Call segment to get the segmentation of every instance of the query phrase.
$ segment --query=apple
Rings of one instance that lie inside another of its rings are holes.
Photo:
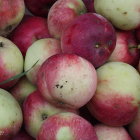
[[[53,38],[48,38],[44,39],[40,39],[34,42],[28,49],[26,53],[25,59],[24,70],[27,71],[29,69],[37,62],[37,63],[26,75],[29,80],[30,81],[34,84],[36,85],[37,81],[37,74],[39,69],[43,62],[51,56],[55,54],[61,53],[61,50],[60,41]]]
[[[19,103],[21,105],[22,105],[24,101],[29,95],[30,94],[34,91],[36,90],[36,86],[31,83],[26,77],[25,75],[24,77],[23,77],[20,79],[19,80],[16,84],[15,86],[10,89],[10,92],[15,98]]]
[[[96,71],[94,67],[90,62],[83,58],[74,54],[57,54],[50,57],[43,63],[38,72],[37,86],[42,96],[49,102],[57,106],[64,107],[72,108],[74,109],[78,109],[83,106],[91,99],[95,92],[97,84],[97,76]]]
[[[72,21],[78,16],[86,12],[86,8],[82,0],[57,0],[50,9],[48,15],[48,28],[50,33],[54,38],[59,39],[61,38],[61,35],[63,31],[68,25],[71,21]]]
[[[41,1],[35,0],[25,0],[25,3],[26,7],[33,15],[43,17],[47,17],[48,15],[49,10],[56,1],[57,0],[39,0]]]
[[[64,31],[61,37],[61,42],[62,52],[67,53],[73,53],[85,58],[91,62],[94,66],[96,68],[102,65],[107,61],[114,49],[116,44],[116,34],[114,29],[112,25],[103,17],[98,14],[92,13],[87,13],[82,15],[81,15],[74,20]]]
[[[18,135],[16,135],[11,139],[14,140],[36,140],[33,138],[29,135],[28,134],[25,130],[21,129],[17,134]]]
[[[78,115],[68,112],[64,112],[66,113],[59,113],[51,116],[46,119],[43,123],[39,132],[38,137],[37,135],[37,140],[98,140],[93,126],[86,120]]]
[[[106,18],[117,28],[124,30],[129,30],[136,29],[140,24],[140,15],[139,11],[140,5],[140,1],[138,0],[127,0],[127,2],[123,0],[106,0],[108,1],[102,0],[94,0],[94,6],[96,13],[100,14]]]
[[[0,140],[8,140],[13,136],[17,134],[21,127],[22,126],[23,118],[21,109],[18,103],[14,97],[7,91],[3,89],[0,89]]]
[[[95,94],[90,101],[87,106],[92,115],[98,120],[103,123],[107,125],[114,126],[123,126],[128,124],[133,120],[137,113],[140,100],[140,76],[137,70],[132,66],[126,63],[122,62],[108,62],[97,69],[97,73],[98,81],[97,88]]]
[[[134,35],[133,31],[117,31],[117,37],[116,46],[114,50],[109,59],[109,61],[117,61],[124,62],[130,64],[134,66],[137,66],[140,58],[140,51],[138,47],[138,44],[136,43],[136,39]]]
[[[134,119],[133,120],[128,126],[128,130],[130,134],[134,140],[139,140],[140,138],[140,108],[139,106],[138,112]]]
[[[6,36],[19,24],[23,17],[25,12],[25,9],[24,0],[13,0],[15,1],[7,0],[0,0],[0,36]]]
[[[113,127],[102,124],[98,124],[94,126],[96,134],[97,134],[98,140],[132,140],[132,139],[124,127]]]
[[[140,43],[140,27],[136,29],[136,37],[139,43]]]
[[[31,17],[26,18],[26,20],[23,20],[17,28],[11,33],[9,37],[11,41],[15,43],[19,48],[21,51],[24,57],[26,54],[26,52],[28,48],[32,45],[32,43],[39,39],[51,37],[48,30],[48,25],[46,19],[41,17],[29,16]]]
[[[8,89],[16,84],[17,80],[14,80],[10,82],[3,84],[1,82],[2,82],[12,77],[17,75],[18,74],[22,73],[23,69],[23,57],[20,51],[16,45],[8,39],[4,37],[0,36],[0,83],[0,88]]]
[[[29,134],[33,137],[36,138],[36,137],[43,122],[50,116],[57,113],[62,112],[70,112],[79,113],[75,110],[74,110],[62,108],[55,107],[55,106],[49,103],[43,98],[38,90],[36,90],[27,97],[23,105],[24,122],[24,124],[25,128],[28,133]]]
[[[94,5],[94,0],[83,0],[84,3],[87,9],[87,12],[95,12]]]

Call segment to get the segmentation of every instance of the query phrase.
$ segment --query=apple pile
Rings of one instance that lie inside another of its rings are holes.
[[[39,0],[0,0],[0,140],[93,140],[140,140],[140,0],[127,0],[127,3],[123,0]]]

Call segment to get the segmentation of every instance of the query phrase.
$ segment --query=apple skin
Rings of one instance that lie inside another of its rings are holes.
[[[86,8],[82,0],[57,0],[50,9],[48,15],[48,28],[50,33],[54,38],[59,39],[61,38],[61,35],[63,31],[68,25],[71,21],[72,21],[78,16],[86,12]]]
[[[15,43],[19,48],[21,51],[23,55],[24,57],[25,55],[27,50],[31,45],[31,44],[37,40],[44,38],[46,38],[51,37],[48,30],[48,26],[47,22],[45,18],[39,17],[29,16],[31,17],[29,17],[22,21],[18,27],[11,33],[9,37],[11,41]]]
[[[24,0],[13,0],[15,1],[7,0],[0,0],[0,4],[1,2],[0,7],[0,36],[6,36],[19,24],[23,17],[25,12],[25,9]]]
[[[34,91],[36,90],[36,86],[31,83],[26,77],[25,75],[24,77],[23,77],[17,82],[15,86],[10,89],[10,92],[15,98],[19,103],[21,105],[21,107],[24,101],[29,95],[30,94]]]
[[[108,62],[97,69],[97,75],[98,79],[97,88],[95,94],[88,104],[87,105],[88,108],[91,114],[98,120],[103,123],[107,125],[114,126],[121,126],[126,125],[132,121],[136,115],[137,113],[140,100],[139,91],[140,93],[140,76],[136,69],[132,66],[126,63],[122,62]]]
[[[10,140],[12,136],[15,136],[17,134],[21,127],[22,126],[23,118],[21,109],[18,103],[14,97],[7,91],[2,89],[0,89],[0,115],[1,113],[0,118],[0,140]]]
[[[25,128],[28,133],[29,134],[33,137],[36,138],[37,135],[41,126],[45,119],[50,116],[57,113],[62,112],[71,112],[78,113],[78,111],[70,109],[60,108],[61,107],[56,107],[53,105],[49,103],[43,98],[38,90],[36,90],[27,97],[23,105],[24,122],[24,124]]]
[[[47,17],[48,15],[49,10],[51,7],[57,0],[40,0],[38,3],[38,0],[25,0],[25,4],[27,8],[33,15],[43,17]]]
[[[84,3],[87,9],[87,12],[95,12],[94,5],[94,0],[83,0]]]
[[[127,4],[125,0],[110,0],[106,1],[102,0],[94,0],[94,6],[96,13],[100,14],[106,18],[117,28],[123,30],[130,30],[138,28],[140,24],[140,12],[139,14],[140,1],[136,0],[127,0]]]
[[[63,140],[61,139],[70,140],[98,140],[93,126],[86,120],[78,115],[71,113],[66,112],[64,113],[59,113],[51,116],[47,119],[43,123],[38,135],[37,140]]]
[[[23,57],[20,51],[16,45],[8,39],[4,37],[0,36],[0,83],[16,75],[21,73],[23,70]],[[0,85],[0,88],[8,89],[15,85],[17,81],[18,80],[14,80],[12,81],[11,81],[7,83]]]
[[[37,62],[37,63],[26,75],[30,82],[32,82],[35,86],[37,82],[37,74],[39,69],[45,60],[49,58],[51,56],[55,54],[61,53],[62,52],[61,50],[60,41],[53,38],[48,38],[44,39],[40,39],[34,42],[28,49],[26,53],[25,59],[24,70],[27,71],[29,69]]]
[[[116,46],[114,50],[109,59],[109,61],[118,61],[127,63],[134,66],[137,66],[140,58],[140,51],[138,47],[138,45],[136,41],[135,36],[133,31],[117,31],[117,37]]]
[[[16,135],[11,139],[14,140],[35,140],[35,139],[28,135],[28,134],[25,130],[21,129],[17,134],[18,135]]]
[[[49,102],[57,106],[64,107],[72,108],[74,109],[78,109],[83,106],[91,99],[95,92],[97,84],[97,78],[96,71],[93,65],[85,59],[81,57],[74,54],[57,54],[48,58],[42,65],[38,72],[38,75],[37,86],[43,97]]]
[[[67,53],[74,53],[85,58],[91,62],[94,66],[96,68],[102,65],[107,61],[114,49],[116,44],[116,35],[115,30],[111,24],[103,17],[95,13],[86,13],[76,18],[66,29],[63,33],[61,37],[61,42],[62,52]]]
[[[132,140],[132,139],[124,127],[113,127],[102,124],[98,124],[94,126],[96,134],[97,134],[98,140]]]

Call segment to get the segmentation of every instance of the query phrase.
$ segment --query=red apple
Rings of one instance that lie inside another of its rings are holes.
[[[79,56],[72,54],[57,54],[48,58],[42,65],[38,72],[38,78],[37,85],[43,97],[49,102],[57,106],[73,108],[73,109],[77,109],[83,106],[91,99],[94,94],[96,89],[97,79],[96,73],[95,69],[92,64],[85,59]]]
[[[126,63],[122,62],[108,62],[97,69],[97,73],[98,81],[97,88],[95,94],[90,101],[87,106],[92,115],[98,120],[107,125],[114,126],[121,126],[129,124],[134,118],[135,117],[137,113],[140,100],[140,76],[136,69],[132,66]]]
[[[57,0],[39,0],[41,1],[35,0],[25,0],[25,4],[27,8],[33,15],[43,17],[47,17],[48,15],[49,10],[51,7]]]
[[[51,116],[47,119],[43,123],[38,135],[37,140],[98,140],[93,126],[86,120],[83,118],[73,113],[68,113],[68,112],[66,113],[59,113]]]
[[[106,62],[110,56],[114,49],[116,44],[116,34],[114,29],[112,25],[103,17],[97,14],[93,13],[86,13],[76,18],[66,29],[63,33],[61,37],[61,41],[62,51],[65,53],[74,53],[85,58],[91,62],[95,67],[96,68],[100,66]]]
[[[109,59],[109,61],[117,61],[124,62],[130,64],[137,67],[138,63],[140,56],[140,51],[138,47],[138,43],[137,45],[135,37],[134,34],[134,32],[132,31],[117,31],[117,40],[115,49],[111,55]]]
[[[84,3],[87,9],[87,12],[95,12],[94,5],[94,0],[83,0]]]
[[[22,73],[23,69],[23,57],[20,51],[16,45],[8,39],[4,37],[1,36],[0,39],[0,83],[3,82],[8,79],[12,77],[17,75],[18,74]],[[4,84],[0,84],[0,88],[8,89],[15,85],[17,81],[18,80],[14,80]]]
[[[19,80],[15,86],[10,89],[10,92],[15,98],[19,103],[21,105],[22,105],[24,101],[27,97],[28,95],[29,97],[29,94],[36,90],[36,88],[25,76],[23,77]]]
[[[36,92],[31,93],[26,99],[23,105],[24,122],[24,125],[26,130],[32,137],[36,138],[37,135],[41,126],[45,119],[46,119],[50,116],[57,113],[62,112],[70,112],[68,111],[76,113],[78,112],[75,110],[60,108],[54,106],[49,103],[45,100],[44,99],[41,95],[39,91],[34,91]]]
[[[7,0],[1,0],[0,3],[0,36],[6,36],[19,24],[22,19],[25,12],[25,9],[24,0],[13,0],[15,1]]]
[[[55,38],[60,39],[62,32],[68,25],[68,24],[72,21],[78,16],[86,12],[86,8],[82,0],[57,0],[50,9],[50,10],[48,14],[48,28],[50,32],[51,35]]]
[[[28,135],[28,134],[25,130],[21,129],[18,133],[18,134],[13,137],[12,140],[35,140],[35,139]]]
[[[31,17],[26,18],[26,20],[23,20],[20,24],[10,35],[10,37],[11,41],[12,41],[18,46],[21,51],[24,57],[25,55],[27,50],[32,43],[39,39],[46,38],[50,37],[50,34],[49,34],[47,22],[45,18],[37,17],[29,16]]]
[[[132,140],[132,139],[124,127],[113,127],[102,124],[98,124],[94,126],[96,134],[97,134],[98,140]]]
[[[140,140],[140,106],[138,112],[136,116],[133,120],[128,126],[128,129],[130,134],[134,140]]]

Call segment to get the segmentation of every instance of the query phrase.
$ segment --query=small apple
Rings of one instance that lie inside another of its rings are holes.
[[[95,12],[94,5],[94,0],[82,0],[84,3],[87,9],[87,12]]]
[[[25,9],[24,0],[13,0],[15,1],[7,0],[0,0],[0,36],[6,36],[19,24],[23,17],[25,12]]]
[[[21,129],[17,134],[18,135],[16,135],[11,139],[14,140],[35,140],[35,139],[28,135],[28,134],[25,130]]]
[[[136,41],[133,31],[117,31],[117,37],[116,46],[114,50],[109,59],[109,61],[117,61],[124,62],[130,64],[134,66],[137,66],[140,58],[140,49],[138,47],[138,43],[137,45]]]
[[[27,16],[29,17],[24,20],[22,20],[22,21],[18,27],[9,35],[10,40],[16,44],[19,48],[21,51],[23,55],[24,57],[25,55],[27,50],[32,44],[34,42],[37,40],[44,38],[46,38],[50,37],[50,35],[48,29],[48,25],[46,19],[41,17]]]
[[[34,91],[36,90],[36,86],[34,85],[24,76],[25,77],[23,77],[19,80],[15,86],[10,89],[10,92],[15,98],[19,103],[21,105],[22,105],[24,101],[29,95],[30,94]]]
[[[130,134],[134,140],[140,140],[140,108],[139,106],[138,112],[134,119],[133,120],[128,126],[128,130]]]
[[[100,66],[106,62],[110,56],[114,49],[116,44],[116,34],[114,29],[112,25],[103,17],[97,14],[93,13],[86,13],[76,18],[64,31],[61,37],[61,42],[62,52],[67,53],[74,53],[85,58],[91,62],[94,66],[96,68]]]
[[[47,17],[48,15],[49,10],[56,1],[57,0],[39,0],[41,1],[35,0],[25,0],[25,3],[26,7],[33,15],[43,17]]]
[[[2,89],[0,89],[0,140],[9,140],[11,137],[16,135],[20,129],[22,125],[23,119],[22,112],[20,107],[18,103],[14,97],[7,91]]]
[[[38,135],[37,140],[98,140],[93,126],[86,120],[80,116],[73,113],[67,112],[63,113],[59,113],[51,116],[46,119],[42,125]]]
[[[16,84],[17,80],[14,80],[10,82],[3,84],[1,84],[1,82],[2,82],[18,74],[22,73],[23,69],[23,57],[20,51],[16,45],[8,39],[4,37],[0,36],[0,84],[0,88],[8,89]]]
[[[78,16],[86,12],[86,8],[82,0],[57,0],[50,9],[48,15],[48,28],[50,33],[54,38],[59,39],[61,38],[61,35],[63,31],[71,21],[72,21]]]
[[[97,134],[98,140],[132,140],[132,139],[124,127],[113,127],[102,124],[98,124],[94,126],[96,134]]]
[[[43,62],[51,56],[55,54],[61,53],[61,50],[60,41],[53,38],[49,38],[45,39],[40,39],[34,42],[28,49],[26,53],[25,59],[24,70],[27,71],[29,69],[37,62],[37,63],[26,75],[29,80],[30,81],[34,84],[36,85],[37,81],[37,74],[39,69]]]
[[[72,112],[77,113],[77,111],[75,110],[60,108],[54,106],[49,103],[45,100],[44,99],[41,95],[40,97],[40,92],[38,91],[34,91],[36,92],[31,93],[26,99],[23,105],[24,122],[24,124],[25,128],[28,133],[29,134],[33,137],[36,138],[37,135],[41,126],[45,119],[46,119],[50,116],[57,113],[62,112]]]
[[[57,106],[70,108],[77,109],[83,106],[91,99],[95,92],[97,84],[97,78],[96,71],[94,67],[90,62],[83,58],[74,54],[57,54],[48,58],[42,65],[38,72],[38,77],[37,86],[42,96],[49,102]]]
[[[100,14],[106,18],[116,27],[123,30],[129,30],[136,29],[140,24],[140,1],[138,0],[127,0],[127,2],[123,0],[106,0],[108,1],[102,0],[94,0],[94,6],[96,13]]]
[[[107,125],[114,126],[121,126],[129,124],[134,118],[135,117],[137,113],[140,100],[140,75],[136,69],[132,66],[126,63],[122,62],[108,62],[97,69],[97,75],[98,79],[97,88],[95,94],[90,101],[87,106],[92,115],[98,120]]]

